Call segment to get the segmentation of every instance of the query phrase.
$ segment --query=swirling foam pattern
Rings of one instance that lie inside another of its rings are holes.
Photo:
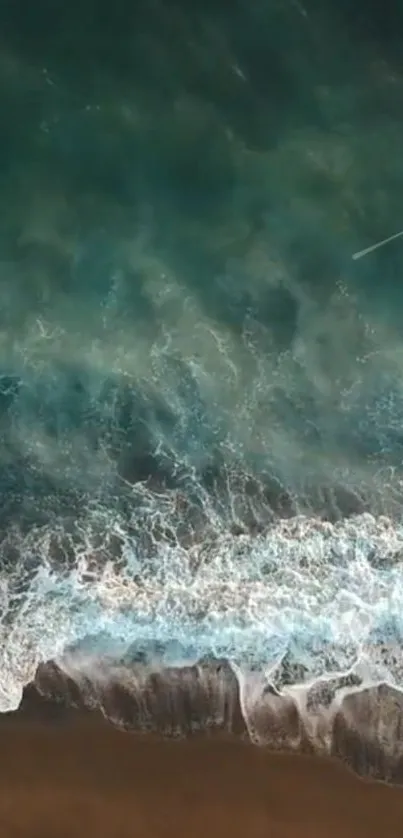
[[[179,540],[153,537],[147,557],[136,538],[124,530],[122,521],[99,510],[87,515],[86,523],[67,535],[62,526],[31,530],[27,536],[12,536],[20,557],[15,569],[16,588],[10,575],[1,576],[1,673],[0,712],[18,707],[24,686],[32,679],[39,663],[76,649],[84,656],[123,658],[141,653],[150,659],[157,658],[165,665],[182,665],[209,656],[228,659],[235,669],[257,670],[281,688],[283,683],[312,682],[320,677],[355,671],[365,683],[387,681],[399,687],[403,682],[402,664],[397,650],[402,641],[403,563],[403,528],[384,518],[365,514],[334,524],[303,516],[277,521],[259,535],[233,535],[218,528],[202,541],[185,548]],[[75,559],[63,572],[54,565],[55,542],[61,551],[75,548]],[[21,587],[22,569],[29,556],[32,569]],[[109,551],[112,538],[120,545],[118,562]]]

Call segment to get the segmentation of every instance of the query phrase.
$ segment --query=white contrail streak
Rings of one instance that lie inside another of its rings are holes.
[[[352,255],[352,260],[357,260],[397,238],[403,236],[403,230],[371,246],[363,250],[357,252]]]

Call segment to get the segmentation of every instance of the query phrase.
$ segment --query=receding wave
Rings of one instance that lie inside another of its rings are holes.
[[[237,680],[241,711],[248,730],[259,741],[252,718],[264,694],[274,703],[293,702],[305,717],[315,719],[315,699],[332,719],[346,695],[384,683],[400,691],[403,681],[401,664],[403,575],[401,559],[403,529],[388,518],[362,514],[335,523],[301,515],[275,521],[259,534],[235,533],[212,527],[191,544],[182,544],[174,511],[184,499],[174,491],[154,495],[138,489],[145,507],[152,499],[155,505],[132,519],[130,528],[117,515],[95,510],[67,532],[64,525],[32,529],[24,536],[15,532],[9,538],[18,559],[14,573],[2,578],[1,709],[4,713],[19,706],[24,686],[34,680],[38,665],[51,660],[79,685],[88,699],[119,682],[136,695],[152,672],[187,671],[204,660],[225,660]],[[312,739],[323,748],[328,740],[314,728]]]

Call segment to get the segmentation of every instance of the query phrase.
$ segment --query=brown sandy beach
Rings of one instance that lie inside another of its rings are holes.
[[[159,838],[163,836],[240,836],[280,838],[363,838],[401,836],[403,819],[403,793],[401,789],[360,779],[337,761],[301,755],[276,754],[238,740],[218,735],[165,742],[154,736],[122,732],[94,715],[77,714],[75,718],[58,724],[30,719],[17,714],[2,720],[0,731],[1,750],[0,773],[0,838],[74,838],[91,835],[112,838]]]

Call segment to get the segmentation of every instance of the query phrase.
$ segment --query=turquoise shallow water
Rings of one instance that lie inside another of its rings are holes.
[[[75,652],[82,660],[143,655],[157,662],[183,664],[208,655],[229,659],[237,672],[257,669],[277,684],[292,683],[353,671],[360,682],[387,680],[400,687],[402,574],[401,471],[403,441],[401,238],[355,262],[351,256],[403,227],[401,204],[401,8],[326,3],[146,4],[50,4],[42,3],[3,3],[0,12],[0,160],[1,196],[0,242],[1,670],[1,711],[18,705],[23,687],[41,661]]]

